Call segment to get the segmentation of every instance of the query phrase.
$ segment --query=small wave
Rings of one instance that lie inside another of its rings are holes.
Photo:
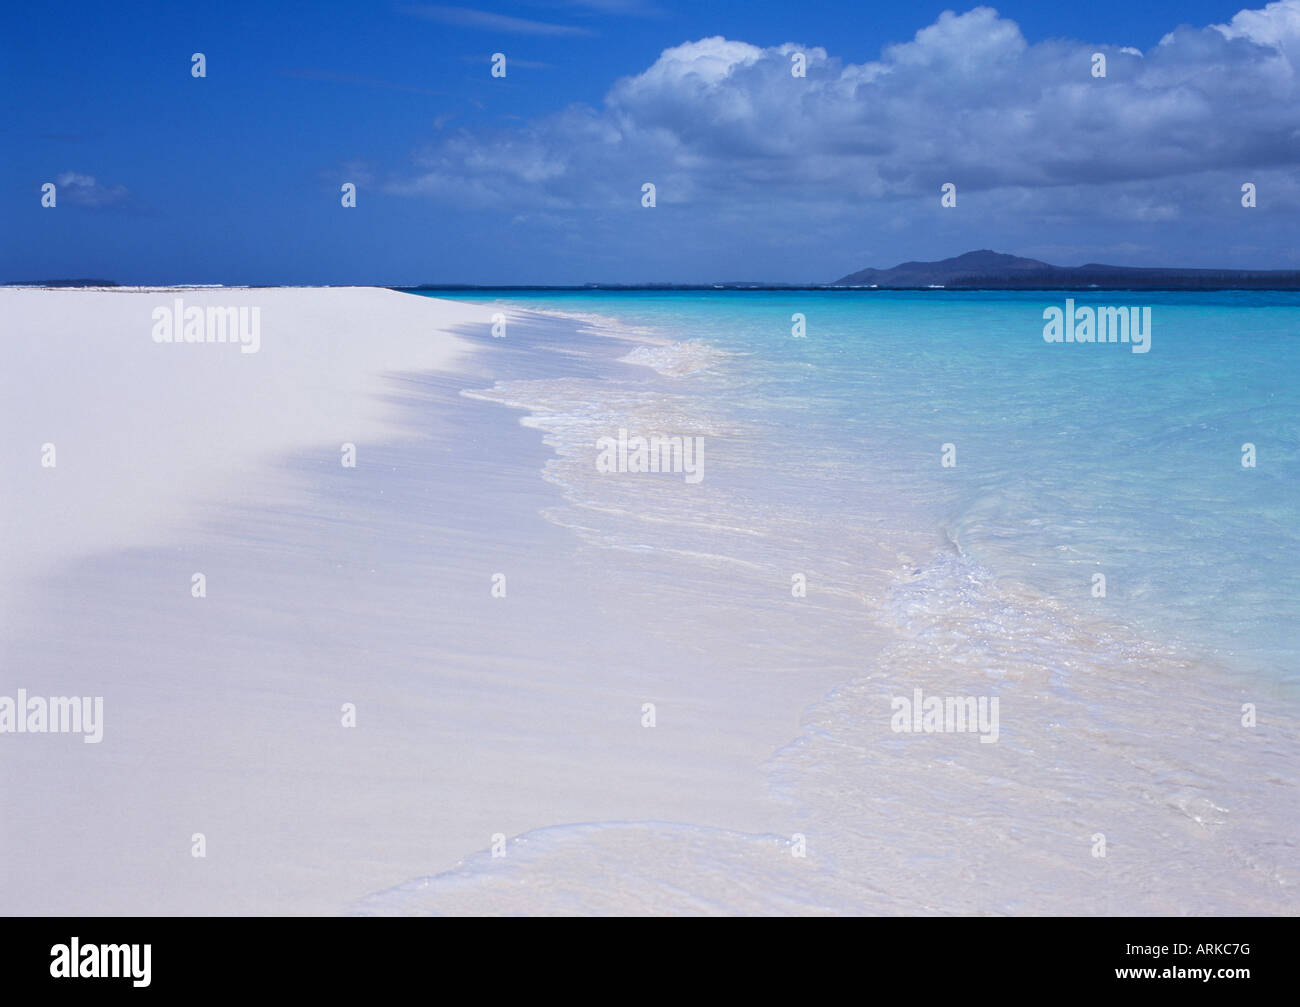
[[[415,880],[361,900],[350,913],[358,916],[557,915],[704,915],[819,914],[851,911],[851,905],[836,897],[829,863],[813,851],[798,857],[794,837],[745,833],[696,825],[656,822],[579,823],[540,829],[515,837],[494,857],[489,850],[474,854],[443,874]]]
[[[639,346],[619,360],[623,362],[649,367],[662,375],[671,376],[680,376],[708,369],[730,355],[706,343],[695,341],[688,341],[650,346]]]
[[[588,311],[564,310],[529,305],[526,309],[530,314],[580,323],[579,332],[610,338],[653,342],[657,343],[669,341],[667,336],[654,327],[630,323],[616,317]]]

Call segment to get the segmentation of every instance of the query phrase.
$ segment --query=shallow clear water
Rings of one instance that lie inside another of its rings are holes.
[[[825,567],[854,566],[858,527],[879,522],[942,532],[970,561],[1086,615],[1131,626],[1160,643],[1177,642],[1235,670],[1295,685],[1300,672],[1300,294],[1276,292],[1077,292],[1077,305],[1151,306],[1154,330],[1147,354],[1122,344],[1049,344],[1042,339],[1044,308],[1062,305],[1067,294],[1048,292],[779,292],[767,291],[521,292],[500,297],[519,306],[610,316],[653,337],[721,349],[727,356],[704,355],[698,345],[667,350],[660,365],[686,374],[673,391],[697,402],[680,406],[745,431],[744,437],[710,446],[710,476],[729,497],[711,505],[793,542],[791,523],[800,528],[799,551],[815,553]],[[793,314],[806,318],[806,337],[791,336]],[[941,465],[942,445],[954,445],[956,466]],[[1255,445],[1256,467],[1241,464],[1246,443]],[[1105,598],[1094,597],[1096,573],[1105,575]]]

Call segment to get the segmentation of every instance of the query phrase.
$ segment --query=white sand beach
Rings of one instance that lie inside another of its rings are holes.
[[[2,290],[0,312],[21,354],[3,374],[6,550],[0,694],[103,696],[103,741],[93,745],[65,735],[6,735],[0,810],[0,910],[10,914],[341,913],[370,894],[446,869],[503,835],[572,822],[663,819],[760,832],[775,827],[755,766],[797,732],[800,706],[832,684],[838,672],[822,668],[754,692],[743,667],[703,669],[688,634],[663,636],[654,621],[677,614],[620,607],[617,571],[571,533],[538,515],[561,494],[539,476],[550,452],[514,412],[458,394],[512,368],[545,370],[543,342],[565,343],[573,320],[512,317],[509,339],[492,339],[490,310],[378,289]],[[228,344],[157,344],[151,337],[151,311],[180,295],[187,305],[261,307],[259,352]],[[644,702],[665,706],[654,731],[641,726]],[[507,575],[507,597],[491,597],[494,573]],[[343,443],[356,444],[356,468],[341,465]],[[356,704],[356,728],[341,726],[345,703]],[[207,596],[192,597],[192,574],[203,573]],[[41,467],[43,444],[57,449],[55,467]],[[206,857],[191,856],[194,833],[205,838]]]

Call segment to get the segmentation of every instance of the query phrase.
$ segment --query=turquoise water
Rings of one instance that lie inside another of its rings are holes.
[[[719,350],[673,385],[674,398],[694,398],[715,428],[742,431],[711,447],[713,491],[725,495],[730,525],[763,530],[768,552],[818,556],[828,581],[857,564],[868,527],[875,545],[926,533],[951,544],[972,566],[1086,616],[1123,625],[1160,645],[1178,645],[1231,670],[1295,687],[1300,672],[1300,294],[1273,292],[778,292],[770,291],[538,292],[438,292],[435,296],[609,317],[661,340],[681,342],[683,359]],[[1049,344],[1042,339],[1044,308],[1062,306],[1067,295],[1079,304],[1151,307],[1154,322],[1150,351],[1140,355],[1124,344]],[[711,548],[745,559],[745,537],[708,534]],[[806,318],[806,337],[792,337],[792,314]],[[955,466],[940,464],[945,443],[955,449]],[[1246,443],[1254,445],[1256,465],[1241,464]],[[1094,574],[1105,576],[1105,597],[1096,597]]]

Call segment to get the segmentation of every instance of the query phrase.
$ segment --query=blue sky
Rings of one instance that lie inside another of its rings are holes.
[[[0,17],[6,104],[0,120],[0,281],[93,277],[128,283],[491,283],[829,281],[857,269],[987,247],[1056,261],[1300,269],[1294,238],[1300,211],[1300,0],[1239,14],[1238,4],[1209,2],[966,6],[629,0],[542,1],[484,6],[328,3],[7,5]],[[1107,78],[1091,77],[1091,52],[1108,54]],[[792,52],[806,53],[807,78],[789,75]],[[1240,185],[1256,183],[1258,207],[1241,207]],[[357,184],[357,207],[341,207],[339,186]],[[941,208],[939,186],[957,185],[957,207]],[[40,206],[43,182],[58,185],[55,209]],[[207,78],[191,77],[191,53],[207,56]],[[641,207],[641,184],[657,184],[657,207]],[[491,53],[506,54],[506,78],[490,76]]]

